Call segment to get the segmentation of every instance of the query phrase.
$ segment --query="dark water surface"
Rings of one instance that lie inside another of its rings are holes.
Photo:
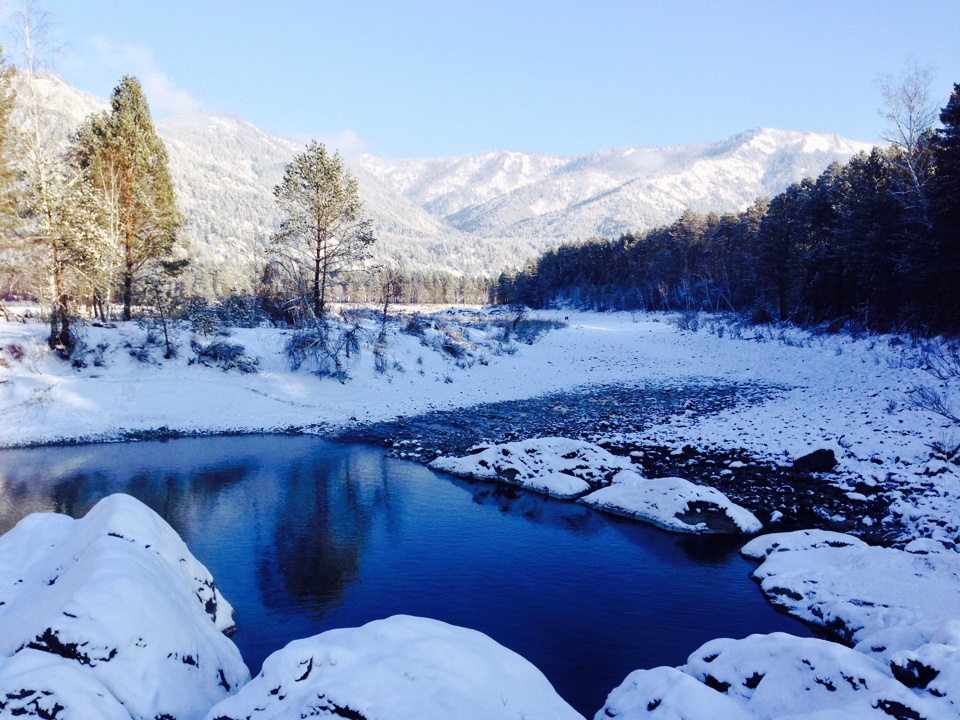
[[[238,631],[233,638],[254,675],[267,655],[293,639],[402,613],[428,617],[480,630],[535,664],[573,706],[590,718],[632,669],[680,664],[707,639],[781,630],[808,637],[803,625],[771,609],[749,576],[752,566],[736,553],[743,540],[680,536],[512,488],[464,482],[436,474],[419,465],[391,458],[372,446],[335,444],[311,437],[245,436],[0,451],[0,531],[5,531],[31,511],[57,511],[80,517],[103,496],[116,492],[132,494],[162,515],[208,568],[237,612]]]

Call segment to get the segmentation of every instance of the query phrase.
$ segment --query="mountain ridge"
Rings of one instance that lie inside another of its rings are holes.
[[[518,267],[549,247],[565,242],[646,230],[673,221],[685,210],[726,212],[742,210],[760,196],[777,194],[793,181],[817,175],[832,162],[841,162],[872,145],[828,133],[755,128],[715,142],[655,147],[636,145],[577,155],[491,151],[448,157],[399,160],[364,154],[343,158],[356,179],[377,236],[376,260],[406,270],[440,270],[457,274],[495,275],[507,267]],[[280,218],[271,191],[281,181],[284,165],[303,149],[301,144],[274,135],[237,116],[207,112],[156,121],[157,132],[167,145],[178,200],[187,218],[186,238],[198,267],[208,276],[214,292],[250,284],[256,256],[261,255]],[[63,148],[70,132],[89,114],[108,107],[107,101],[76,89],[54,74],[37,77],[37,88],[45,108],[45,126],[52,142]]]

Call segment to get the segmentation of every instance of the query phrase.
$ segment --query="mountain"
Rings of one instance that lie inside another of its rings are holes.
[[[398,161],[362,155],[354,161],[392,189],[471,236],[532,237],[556,242],[599,235],[614,236],[671,222],[686,209],[720,212],[743,209],[761,195],[773,196],[795,180],[817,175],[833,161],[842,162],[870,145],[833,135],[757,128],[718,143],[660,148],[630,147],[571,157],[505,152],[483,153],[456,158]]]
[[[507,266],[519,266],[549,246],[599,235],[614,236],[671,222],[687,208],[699,211],[734,211],[743,209],[759,196],[777,194],[793,181],[818,174],[833,161],[841,162],[870,145],[827,134],[758,129],[715,143],[657,148],[629,147],[574,157],[516,152],[487,152],[451,158],[395,160],[367,155],[347,158],[379,240],[375,246],[377,260],[407,269],[437,269],[466,274],[497,274]],[[186,237],[205,285],[198,290],[222,291],[247,285],[269,237],[279,220],[271,190],[282,178],[283,167],[304,146],[270,134],[241,119],[224,115],[199,113],[189,117],[160,120],[156,129],[167,146],[179,203],[187,218]],[[67,136],[88,114],[107,108],[107,101],[79,91],[54,75],[43,75],[35,85],[45,108],[44,126],[51,143],[65,145]]]

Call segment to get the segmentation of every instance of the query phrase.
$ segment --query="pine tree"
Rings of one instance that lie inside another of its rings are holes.
[[[940,115],[942,127],[937,130],[934,153],[935,173],[932,195],[936,257],[930,260],[936,263],[937,271],[932,283],[934,292],[941,296],[940,301],[943,306],[939,320],[943,328],[956,332],[960,329],[960,290],[957,279],[960,274],[960,84],[955,84],[952,94]]]
[[[328,310],[330,289],[340,275],[349,271],[369,256],[368,248],[375,241],[369,221],[363,218],[357,182],[345,168],[338,152],[330,156],[323,144],[312,141],[302,153],[298,155],[286,166],[282,182],[273,190],[276,200],[285,217],[271,241],[289,263],[290,270],[303,282],[311,299],[310,306],[316,319],[324,318]]]
[[[111,209],[112,223],[122,259],[119,270],[123,297],[123,319],[131,319],[135,283],[147,262],[168,258],[174,249],[183,218],[177,208],[166,148],[156,133],[147,101],[139,80],[125,75],[112,93],[110,110],[88,117],[72,139],[73,156],[89,182],[101,192]]]

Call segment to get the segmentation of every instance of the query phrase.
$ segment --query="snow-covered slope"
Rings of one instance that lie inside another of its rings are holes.
[[[361,155],[355,162],[380,178],[384,183],[465,232],[482,235],[527,236],[564,240],[642,230],[672,221],[686,209],[701,211],[741,210],[759,196],[776,194],[793,181],[818,174],[833,161],[842,162],[870,145],[827,134],[758,129],[712,144],[658,148],[630,147],[571,157],[499,152],[433,160],[392,161]]]
[[[346,159],[357,180],[379,240],[374,249],[378,260],[406,268],[441,269],[457,273],[496,274],[507,266],[518,266],[549,246],[599,235],[612,236],[670,222],[686,209],[727,211],[743,209],[758,196],[776,194],[792,181],[819,174],[832,161],[843,161],[868,145],[832,135],[761,129],[711,144],[657,148],[627,147],[577,157],[514,152],[487,152],[455,158],[396,160],[364,155]],[[250,258],[264,243],[279,221],[271,190],[281,179],[283,167],[302,147],[299,143],[276,137],[238,118],[201,113],[157,122],[158,132],[167,144],[178,197],[188,221],[186,233],[193,255],[203,267],[216,271],[219,290],[248,282]],[[61,144],[86,115],[106,107],[106,101],[76,90],[54,75],[38,78],[37,89],[47,109],[44,124],[53,144]]]

